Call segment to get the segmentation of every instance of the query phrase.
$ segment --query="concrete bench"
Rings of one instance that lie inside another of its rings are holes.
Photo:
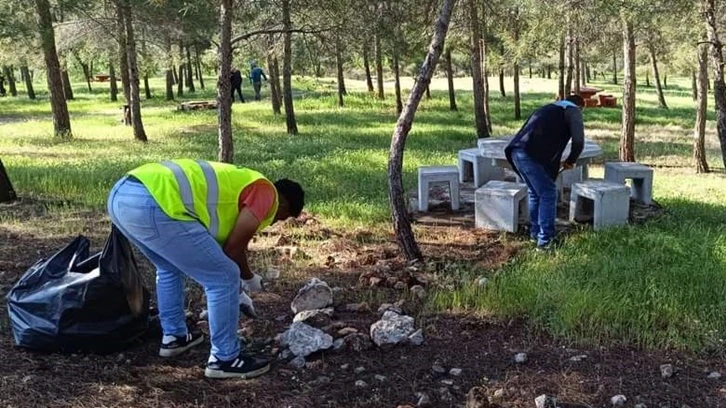
[[[643,164],[630,162],[609,162],[605,164],[605,180],[621,184],[625,184],[627,179],[632,179],[632,184],[631,195],[634,200],[648,204],[652,204],[653,170]]]
[[[431,184],[448,183],[451,200],[451,206],[453,211],[459,210],[460,206],[459,172],[457,166],[426,166],[418,168],[418,203],[419,211],[424,212],[428,210],[428,203]]]
[[[482,156],[479,148],[462,149],[458,153],[458,166],[460,174],[459,182],[464,183],[472,178],[476,189],[491,180],[502,180],[504,173],[502,168],[492,164],[491,159],[487,159]]]
[[[592,179],[577,183],[573,183],[571,190],[570,207],[569,220],[573,221],[583,215],[583,199],[589,199],[594,202],[593,221],[593,226],[594,230],[599,230],[607,226],[627,224],[629,216],[629,190],[626,185],[598,179]]]
[[[516,232],[518,229],[520,214],[524,215],[528,214],[527,207],[527,189],[526,185],[517,183],[493,180],[486,183],[483,187],[479,188],[475,191],[475,227],[480,228],[512,232]]]

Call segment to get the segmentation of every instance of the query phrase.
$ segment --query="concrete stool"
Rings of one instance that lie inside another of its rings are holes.
[[[471,148],[458,151],[458,155],[459,181],[462,183],[473,178],[475,188],[479,187],[490,180],[501,180],[504,174],[503,169],[497,166],[493,165],[491,160],[483,157],[480,152],[479,148]]]
[[[652,204],[652,196],[653,170],[643,164],[631,162],[609,162],[605,164],[605,180],[625,185],[626,179],[632,179],[632,184],[631,195],[634,200],[648,204]]]
[[[607,226],[627,224],[629,216],[629,190],[627,186],[623,184],[611,182],[600,179],[592,179],[577,183],[573,183],[571,191],[569,219],[573,221],[578,217],[582,215],[582,198],[592,199],[594,203],[593,226],[594,230],[599,230]]]
[[[517,183],[501,181],[489,181],[482,187],[475,191],[475,227],[480,228],[512,232],[516,232],[518,228],[520,214],[527,214],[527,189],[526,185]]]
[[[451,200],[451,206],[453,211],[459,210],[460,206],[459,175],[457,166],[427,166],[418,168],[418,203],[419,211],[428,211],[429,188],[431,184],[448,183]]]

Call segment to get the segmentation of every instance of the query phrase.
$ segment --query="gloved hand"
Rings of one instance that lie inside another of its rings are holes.
[[[241,279],[243,290],[247,292],[259,292],[264,290],[262,282],[262,278],[259,274],[254,274],[253,278],[245,280],[246,279]]]
[[[239,311],[249,318],[254,319],[258,317],[256,313],[252,299],[242,290],[240,290],[239,297]]]

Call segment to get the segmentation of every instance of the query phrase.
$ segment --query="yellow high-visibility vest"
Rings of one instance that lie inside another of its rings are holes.
[[[231,164],[207,161],[197,161],[189,159],[179,159],[143,165],[127,173],[138,179],[149,191],[161,208],[170,218],[180,220],[197,220],[205,226],[218,243],[223,244],[235,226],[239,211],[239,197],[244,188],[258,180],[267,180],[262,174],[250,169],[238,167]],[[272,224],[278,207],[278,198],[276,192],[273,207],[258,228],[258,232]]]

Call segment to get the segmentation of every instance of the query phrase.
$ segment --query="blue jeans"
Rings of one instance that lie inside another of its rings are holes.
[[[542,246],[546,245],[555,237],[555,230],[557,195],[557,188],[555,182],[546,171],[544,166],[534,160],[522,149],[512,149],[512,159],[518,171],[528,188],[529,196],[529,212],[531,225],[530,234],[532,238],[537,239],[537,245]]]
[[[184,306],[184,275],[193,279],[203,287],[206,293],[211,341],[211,353],[223,362],[236,358],[240,351],[237,329],[239,314],[239,286],[240,272],[236,263],[231,260],[203,225],[196,221],[185,221],[175,220],[166,215],[143,184],[133,178],[124,177],[113,187],[108,200],[108,211],[113,223],[156,267],[157,300],[163,335],[186,336],[187,330]]]

